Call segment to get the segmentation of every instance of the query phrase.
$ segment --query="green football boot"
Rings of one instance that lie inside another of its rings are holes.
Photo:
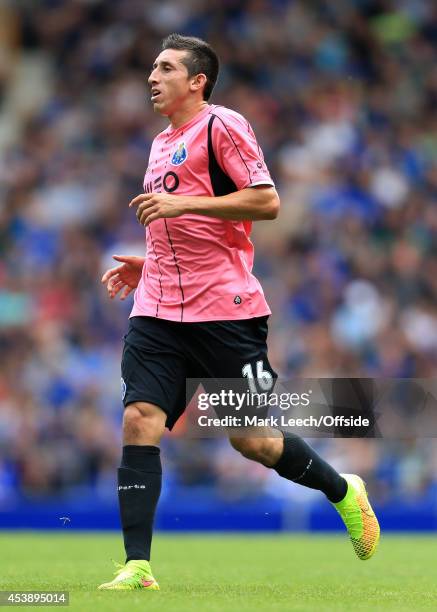
[[[376,550],[380,536],[380,529],[378,521],[369,502],[364,482],[359,476],[352,474],[340,474],[348,482],[348,488],[345,498],[339,502],[333,504],[336,509],[339,513],[348,531],[354,549],[359,559],[366,560],[372,557]]]
[[[117,569],[115,573],[115,578],[110,582],[101,584],[98,588],[100,590],[134,590],[138,589],[159,590],[159,585],[153,576],[149,562],[144,560],[132,560],[123,565],[116,563]]]

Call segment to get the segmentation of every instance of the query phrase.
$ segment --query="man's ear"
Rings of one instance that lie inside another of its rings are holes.
[[[196,91],[205,87],[207,79],[206,75],[202,73],[199,73],[191,78],[190,88],[192,91]]]

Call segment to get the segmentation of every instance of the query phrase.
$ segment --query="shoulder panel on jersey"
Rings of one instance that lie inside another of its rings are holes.
[[[214,152],[212,140],[212,128],[216,115],[212,114],[208,123],[208,149],[209,165],[208,163],[209,174],[213,191],[215,196],[221,196],[238,191],[236,184],[233,181],[222,169],[218,163]]]
[[[243,115],[233,109],[220,105],[214,105],[213,113],[220,119],[225,122],[227,119],[231,119],[239,121],[243,126],[248,122]]]

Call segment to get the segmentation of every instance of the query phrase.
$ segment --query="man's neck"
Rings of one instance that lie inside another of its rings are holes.
[[[196,104],[185,109],[181,109],[177,111],[169,117],[170,122],[172,127],[176,129],[187,123],[194,117],[208,106],[208,101],[202,100]]]

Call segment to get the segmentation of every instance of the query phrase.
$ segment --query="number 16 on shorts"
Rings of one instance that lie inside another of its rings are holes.
[[[251,393],[258,393],[260,390],[265,392],[271,390],[274,384],[274,379],[270,371],[264,369],[264,365],[262,360],[258,360],[256,363],[256,375],[255,377],[251,363],[245,364],[242,369],[242,373],[243,377],[247,378],[249,389]]]

